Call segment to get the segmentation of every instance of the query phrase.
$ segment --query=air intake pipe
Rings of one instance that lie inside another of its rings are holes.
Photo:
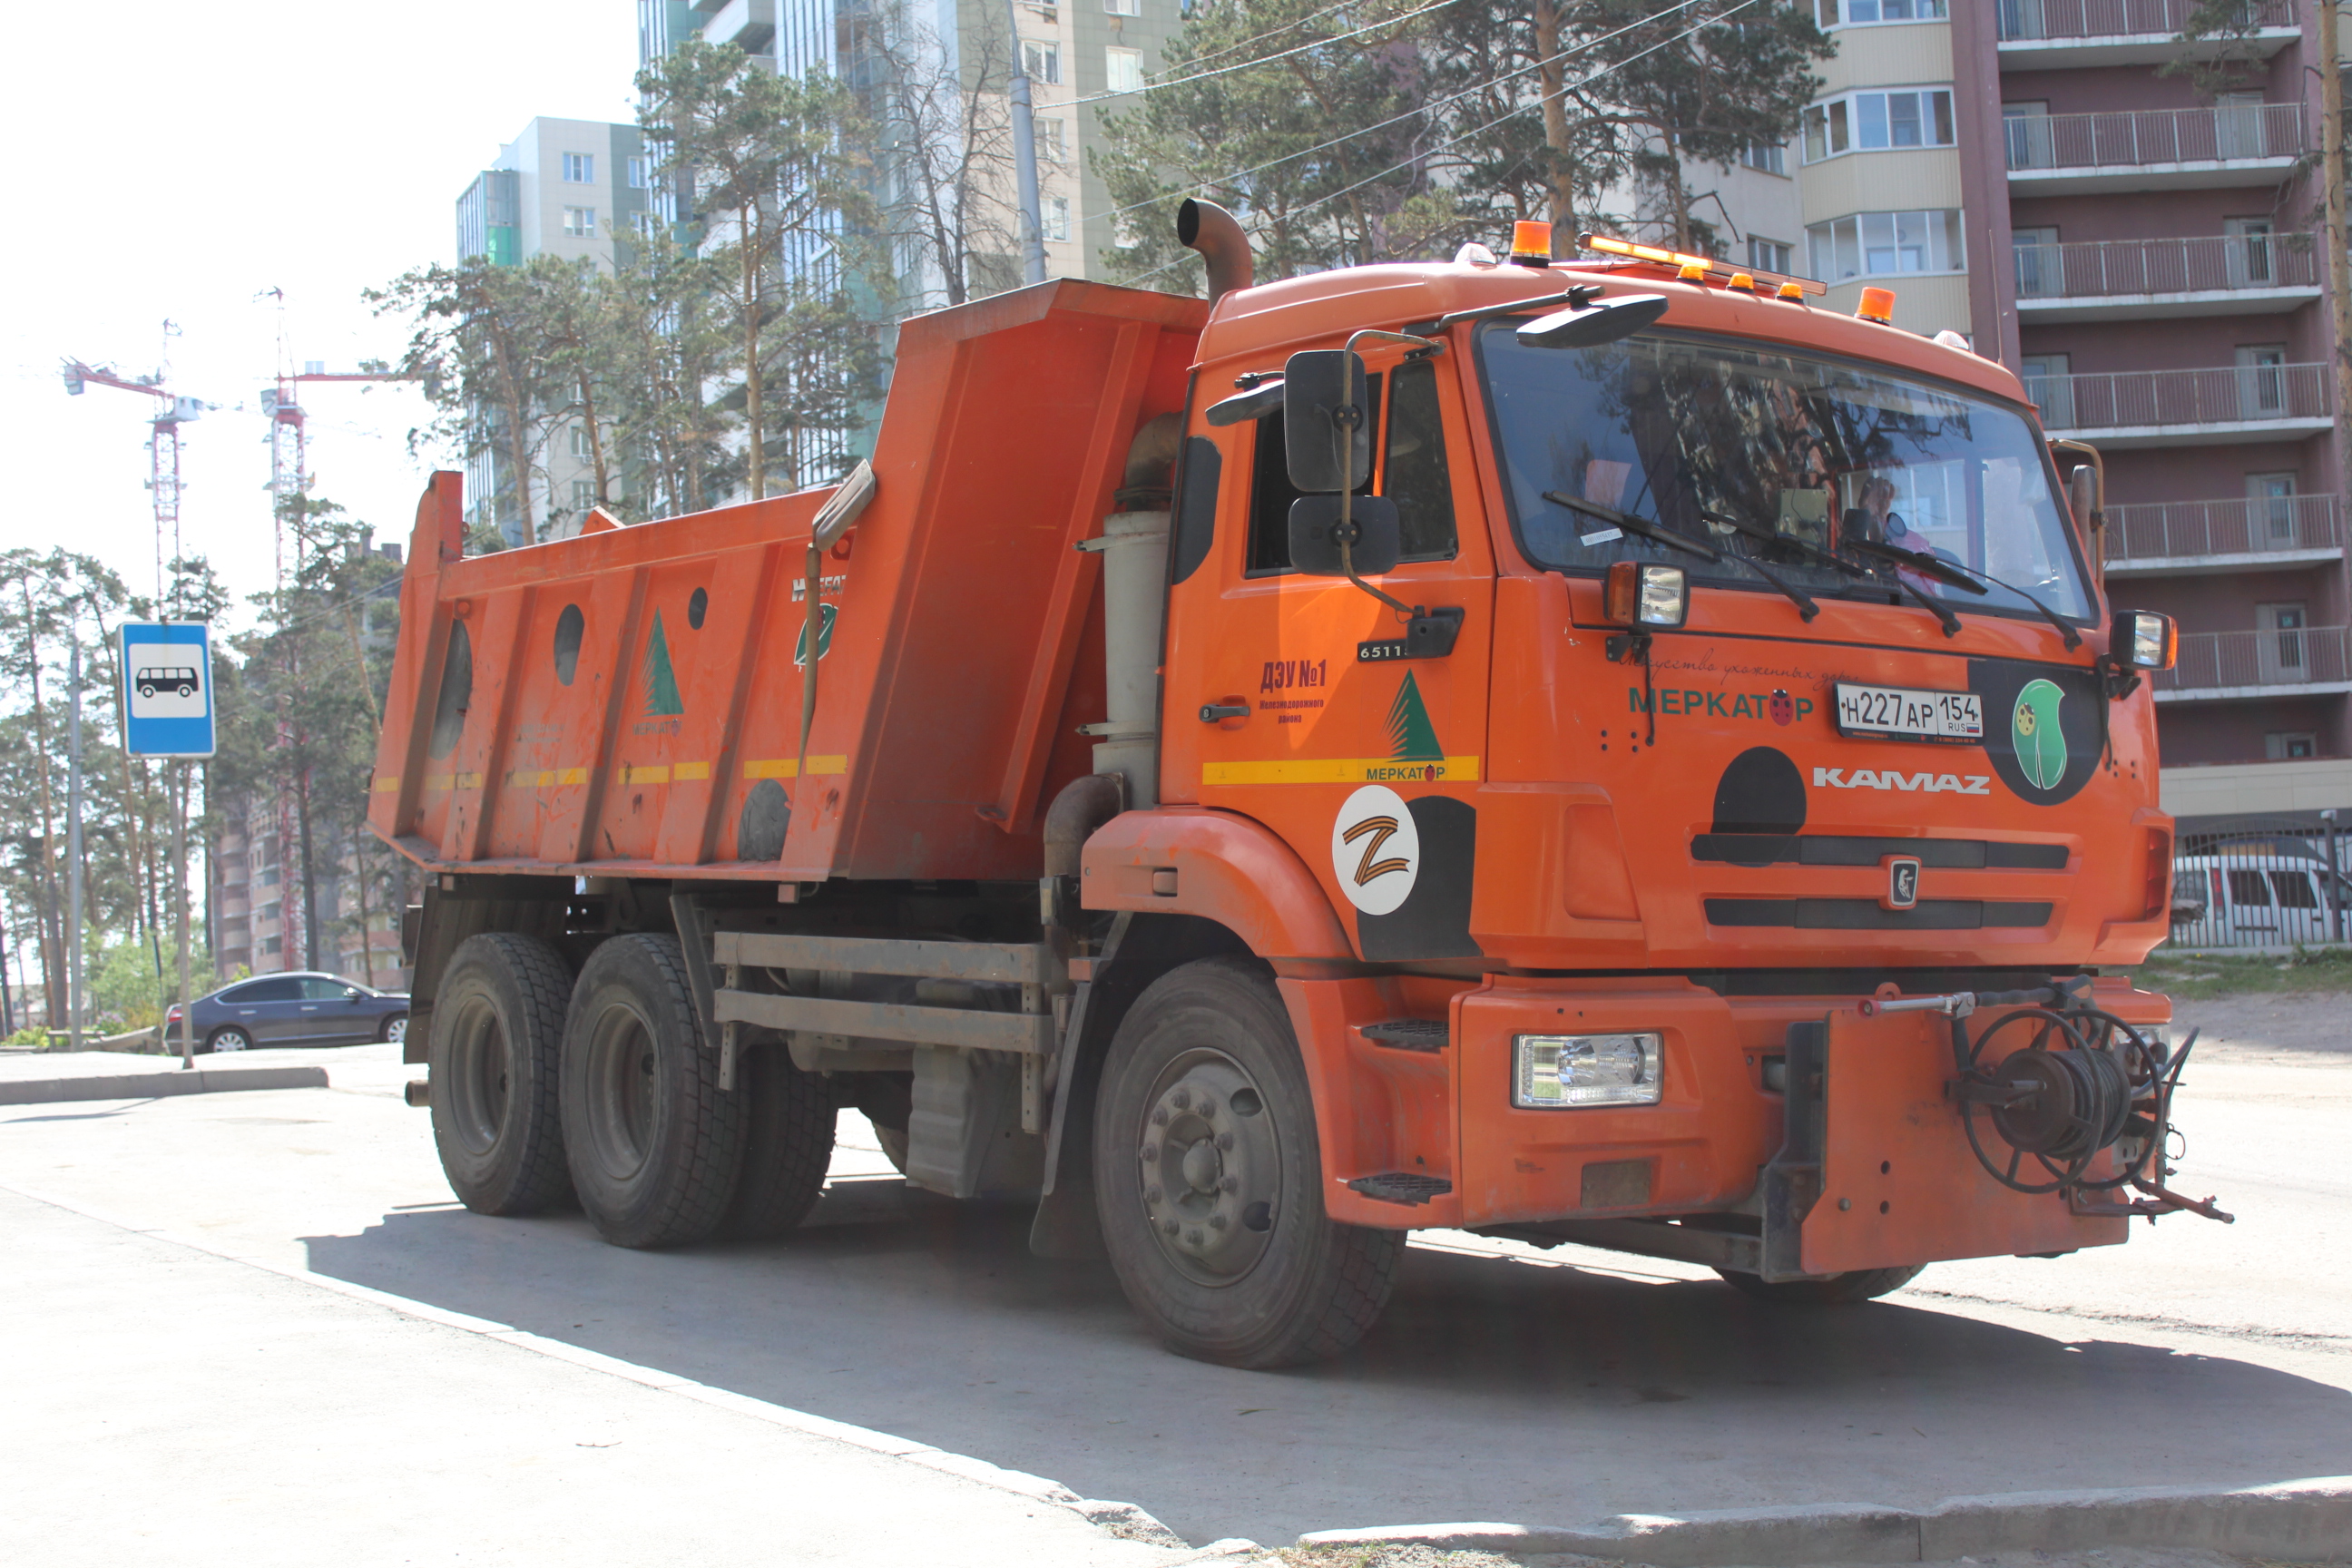
[[[1181,244],[1202,254],[1206,264],[1209,302],[1213,307],[1225,294],[1253,286],[1254,262],[1247,237],[1231,213],[1217,205],[1187,198],[1177,213],[1177,237]]]
[[[1157,805],[1159,660],[1167,583],[1171,476],[1181,437],[1182,415],[1168,412],[1144,422],[1133,437],[1115,503],[1119,509],[1104,518],[1101,535],[1079,546],[1100,553],[1104,562],[1106,720],[1084,728],[1098,738],[1093,751],[1093,773],[1123,778],[1128,806]]]

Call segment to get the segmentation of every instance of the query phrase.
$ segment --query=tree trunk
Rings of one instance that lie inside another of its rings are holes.
[[[754,501],[764,498],[765,465],[760,353],[761,324],[761,302],[758,288],[758,243],[764,238],[754,223],[756,205],[739,206],[739,247],[742,258],[742,293],[746,368],[746,409],[749,429],[750,495]]]
[[[41,690],[37,623],[28,578],[20,582],[26,608],[28,664],[37,744],[43,849],[39,928],[43,936],[45,1012],[51,1027],[55,1026],[59,997],[66,995],[65,956],[58,884],[54,796],[50,771],[50,753]]]
[[[1534,0],[1533,28],[1545,140],[1553,155],[1550,174],[1549,210],[1555,236],[1554,255],[1559,255],[1560,236],[1573,226],[1574,181],[1564,100],[1565,64],[1560,47],[1559,13],[1555,0]]]
[[[607,463],[602,441],[593,386],[593,378],[584,367],[578,374],[579,394],[583,414],[583,422],[593,469],[597,503],[604,506],[609,499],[609,479]]]
[[[313,841],[309,796],[309,768],[305,766],[296,769],[294,776],[303,932],[307,966],[325,969],[317,910]]]

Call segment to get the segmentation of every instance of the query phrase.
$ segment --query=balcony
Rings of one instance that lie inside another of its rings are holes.
[[[2260,314],[2292,309],[2321,298],[2316,251],[2310,234],[2255,234],[2059,244],[2019,245],[2014,251],[2018,312],[2022,324]]]
[[[714,44],[735,44],[751,56],[764,53],[776,33],[775,0],[727,0],[714,7],[705,0],[697,8],[712,16],[701,27],[703,38]]]
[[[2253,500],[2242,499],[2113,506],[2106,510],[2106,576],[2113,578],[2200,575],[2278,569],[2339,562],[2344,556],[2340,513],[2334,495],[2300,495]]]
[[[2196,5],[2196,0],[1999,0],[2000,64],[2004,72],[2101,66],[2159,65],[2174,58],[2216,59],[2227,46],[2266,60],[2299,36],[2298,20],[2291,0],[2251,0],[2244,10],[2252,30],[2239,38],[2204,38],[2185,46],[2174,41]]]
[[[2004,117],[2007,163],[2012,196],[2276,184],[2293,174],[2308,147],[2301,103],[2268,103],[2183,110],[2126,110],[2049,115],[2012,115]]]
[[[2307,437],[2331,430],[2330,366],[2323,363],[2277,363],[2221,368],[2024,376],[2024,386],[2047,431],[2090,440],[2110,449],[2216,445]]]
[[[2352,693],[2352,627],[2336,626],[2181,634],[2177,668],[2153,676],[2154,695],[2159,703],[2260,700]]]

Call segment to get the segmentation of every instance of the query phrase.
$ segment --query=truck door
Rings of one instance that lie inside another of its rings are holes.
[[[1369,367],[1375,467],[1363,489],[1395,500],[1402,524],[1403,556],[1377,584],[1405,604],[1461,613],[1461,630],[1444,657],[1404,658],[1406,617],[1341,578],[1308,577],[1292,569],[1286,528],[1292,501],[1280,413],[1195,440],[1184,470],[1165,677],[1162,797],[1236,811],[1273,826],[1319,878],[1368,958],[1476,957],[1466,928],[1476,850],[1475,790],[1484,755],[1494,568],[1481,516],[1463,407],[1451,361],[1388,359]],[[1202,541],[1203,473],[1215,488],[1213,538]]]

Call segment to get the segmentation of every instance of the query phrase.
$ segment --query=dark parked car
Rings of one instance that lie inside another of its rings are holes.
[[[194,1003],[193,1031],[196,1051],[236,1051],[257,1047],[340,1045],[403,1040],[411,1007],[408,994],[379,991],[332,974],[298,972],[258,976],[231,984]],[[167,1013],[165,1047],[175,1048],[181,1011],[175,1005]]]

